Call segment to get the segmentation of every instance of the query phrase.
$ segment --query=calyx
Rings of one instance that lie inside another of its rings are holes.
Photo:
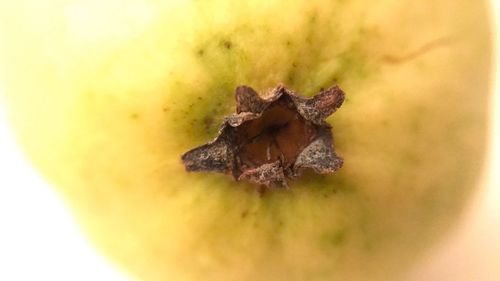
[[[237,180],[245,180],[266,187],[288,187],[287,179],[293,179],[299,176],[302,169],[310,168],[320,174],[331,173],[339,169],[343,164],[343,159],[336,154],[334,150],[331,126],[324,120],[337,110],[343,103],[345,94],[338,86],[334,86],[321,92],[310,98],[302,97],[282,85],[278,85],[265,98],[261,98],[253,88],[246,86],[238,86],[235,92],[237,105],[235,114],[226,117],[216,138],[210,142],[195,148],[182,155],[182,161],[188,171],[218,172],[232,175]]]

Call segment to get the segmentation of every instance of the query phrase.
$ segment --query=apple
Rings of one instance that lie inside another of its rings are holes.
[[[244,1],[62,0],[44,1],[3,1],[0,5],[0,84],[4,88],[10,120],[27,156],[70,204],[76,218],[99,250],[140,280],[398,280],[419,256],[451,230],[477,189],[485,155],[491,62],[490,31],[487,2],[462,0],[383,1]],[[183,153],[215,138],[224,117],[235,110],[234,90],[246,84],[261,94],[281,84],[306,97],[337,84],[346,94],[343,106],[326,121],[332,126],[336,151],[345,160],[342,168],[330,175],[305,172],[285,188],[271,188],[259,196],[254,184],[216,173],[187,173],[180,159]]]

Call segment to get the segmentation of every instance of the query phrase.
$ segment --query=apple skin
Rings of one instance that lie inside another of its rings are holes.
[[[48,1],[25,0],[0,2],[0,84],[5,90],[10,119],[27,156],[65,198],[88,236],[102,252],[141,280],[396,280],[423,252],[449,231],[478,187],[486,146],[491,53],[487,5],[481,1],[451,0],[397,1],[393,0],[371,1],[253,1],[246,3],[223,1],[132,1],[62,0]],[[178,157],[184,152],[215,137],[223,116],[235,110],[233,92],[237,85],[248,85],[262,91],[272,88],[281,82],[307,97],[337,82],[348,95],[343,107],[328,120],[333,127],[337,152],[346,160],[343,168],[332,176],[306,173],[287,190],[273,190],[260,197],[252,186],[223,175],[186,173]]]

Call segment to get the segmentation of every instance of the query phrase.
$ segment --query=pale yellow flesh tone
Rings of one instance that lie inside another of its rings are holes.
[[[390,280],[397,277],[419,254],[451,226],[474,191],[484,156],[489,82],[490,54],[487,6],[481,1],[450,0],[314,1],[194,1],[2,0],[0,7],[0,85],[5,89],[10,117],[18,137],[32,161],[66,199],[88,235],[101,251],[140,280],[298,280]],[[219,174],[186,174],[179,158],[184,151],[213,139],[224,115],[234,110],[233,89],[242,83],[264,92],[280,83],[308,96],[337,82],[348,95],[345,104],[328,121],[332,124],[338,152],[346,161],[339,173],[323,176],[307,173],[287,190],[271,191],[260,197],[253,186]]]

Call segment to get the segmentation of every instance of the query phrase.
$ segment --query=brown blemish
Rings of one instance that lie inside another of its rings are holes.
[[[241,214],[241,218],[246,218],[248,214],[248,210],[244,210]]]
[[[233,45],[231,41],[227,40],[226,40],[222,42],[223,47],[229,50],[231,49]]]
[[[446,46],[451,42],[450,38],[442,37],[444,38],[439,38],[432,41],[428,42],[409,52],[405,54],[397,56],[395,55],[384,55],[382,58],[383,61],[390,64],[398,64],[406,62],[417,58],[430,52],[435,49]]]
[[[205,127],[206,131],[210,131],[211,127],[212,127],[214,122],[214,118],[212,116],[208,116],[203,119],[203,123]]]

